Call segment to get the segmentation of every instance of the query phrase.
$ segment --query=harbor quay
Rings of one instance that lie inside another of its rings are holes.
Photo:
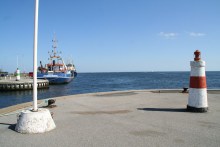
[[[23,146],[48,146],[79,147],[94,146],[117,147],[144,147],[148,146],[167,147],[188,146],[201,147],[218,147],[220,144],[220,90],[208,90],[207,94],[209,106],[209,110],[205,113],[187,112],[188,93],[182,93],[181,90],[132,90],[130,91],[107,92],[75,95],[52,98],[56,100],[54,107],[48,108],[53,115],[54,122],[56,123],[56,128],[52,131],[41,134],[22,134],[15,131],[15,126],[17,122],[18,113],[22,110],[30,108],[32,104],[28,103],[9,107],[7,112],[0,109],[0,147]],[[42,102],[39,107],[47,106]]]
[[[32,79],[28,77],[24,78],[26,77],[20,78],[22,79],[16,80],[13,76],[12,78],[6,77],[8,78],[4,78],[0,80],[0,91],[7,91],[24,90],[28,90],[33,89],[33,79]],[[38,79],[37,82],[37,87],[38,89],[45,88],[49,88],[49,81],[45,79]]]

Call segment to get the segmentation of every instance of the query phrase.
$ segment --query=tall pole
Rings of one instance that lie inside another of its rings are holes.
[[[17,56],[17,69],[18,67],[18,54]]]
[[[34,26],[34,42],[33,57],[33,111],[37,111],[38,107],[37,109],[37,52],[38,36],[38,14],[39,0],[35,0],[35,11]]]

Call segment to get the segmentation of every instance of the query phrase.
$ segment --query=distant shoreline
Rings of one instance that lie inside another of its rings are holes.
[[[88,73],[149,73],[156,72],[154,73],[163,72],[161,73],[165,72],[163,73],[172,72],[191,72],[189,71],[157,71],[151,70],[153,71],[104,71],[90,72],[77,72],[79,73],[83,73],[81,74]],[[215,71],[209,70],[211,71],[207,70],[206,72],[220,72],[220,71]],[[23,76],[27,76],[29,74],[27,73],[21,73],[21,75],[26,74]],[[15,73],[11,72],[8,72],[9,75],[13,75]]]
[[[117,72],[113,71],[115,72],[78,72],[79,74],[83,73],[81,74],[85,74],[89,73],[87,74],[92,73],[90,74],[97,73],[154,73],[152,72],[159,73],[165,73],[172,72],[170,73],[177,72],[191,72],[189,71],[125,71]],[[220,71],[205,71],[208,72],[220,72]]]

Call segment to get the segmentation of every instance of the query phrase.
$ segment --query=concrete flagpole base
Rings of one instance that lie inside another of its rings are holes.
[[[187,111],[190,112],[201,112],[199,113],[207,112],[208,111],[208,107],[198,108],[187,105]]]
[[[56,126],[53,120],[49,110],[48,109],[40,108],[39,108],[37,112],[34,112],[30,110],[25,110],[21,112],[18,118],[17,123],[15,129],[17,132],[22,133],[30,133],[28,134],[35,133],[43,133],[49,131],[50,131],[56,128]]]

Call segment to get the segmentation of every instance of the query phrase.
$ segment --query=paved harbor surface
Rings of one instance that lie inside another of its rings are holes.
[[[129,91],[104,93],[86,94],[60,97],[56,101],[57,107],[51,108],[50,109],[54,114],[54,120],[57,127],[55,130],[42,134],[21,134],[14,131],[15,123],[16,125],[17,114],[4,115],[0,117],[0,147],[25,146],[38,146],[81,147],[93,146],[118,147],[135,147],[139,146],[144,147],[148,146],[165,147],[170,147],[183,146],[187,147],[191,146],[198,147],[216,147],[220,146],[220,95],[217,91],[208,94],[209,109],[208,113],[194,113],[186,112],[186,108],[188,97],[188,93],[181,93],[173,91],[167,92],[152,92],[145,90],[139,91]]]
[[[8,76],[5,80],[3,77],[0,81],[0,84],[12,84],[17,83],[15,84],[29,83],[33,83],[33,79],[28,77],[23,77],[18,81],[17,82],[15,77],[12,77],[11,80]],[[48,80],[37,79],[38,82],[41,82],[48,81]]]

